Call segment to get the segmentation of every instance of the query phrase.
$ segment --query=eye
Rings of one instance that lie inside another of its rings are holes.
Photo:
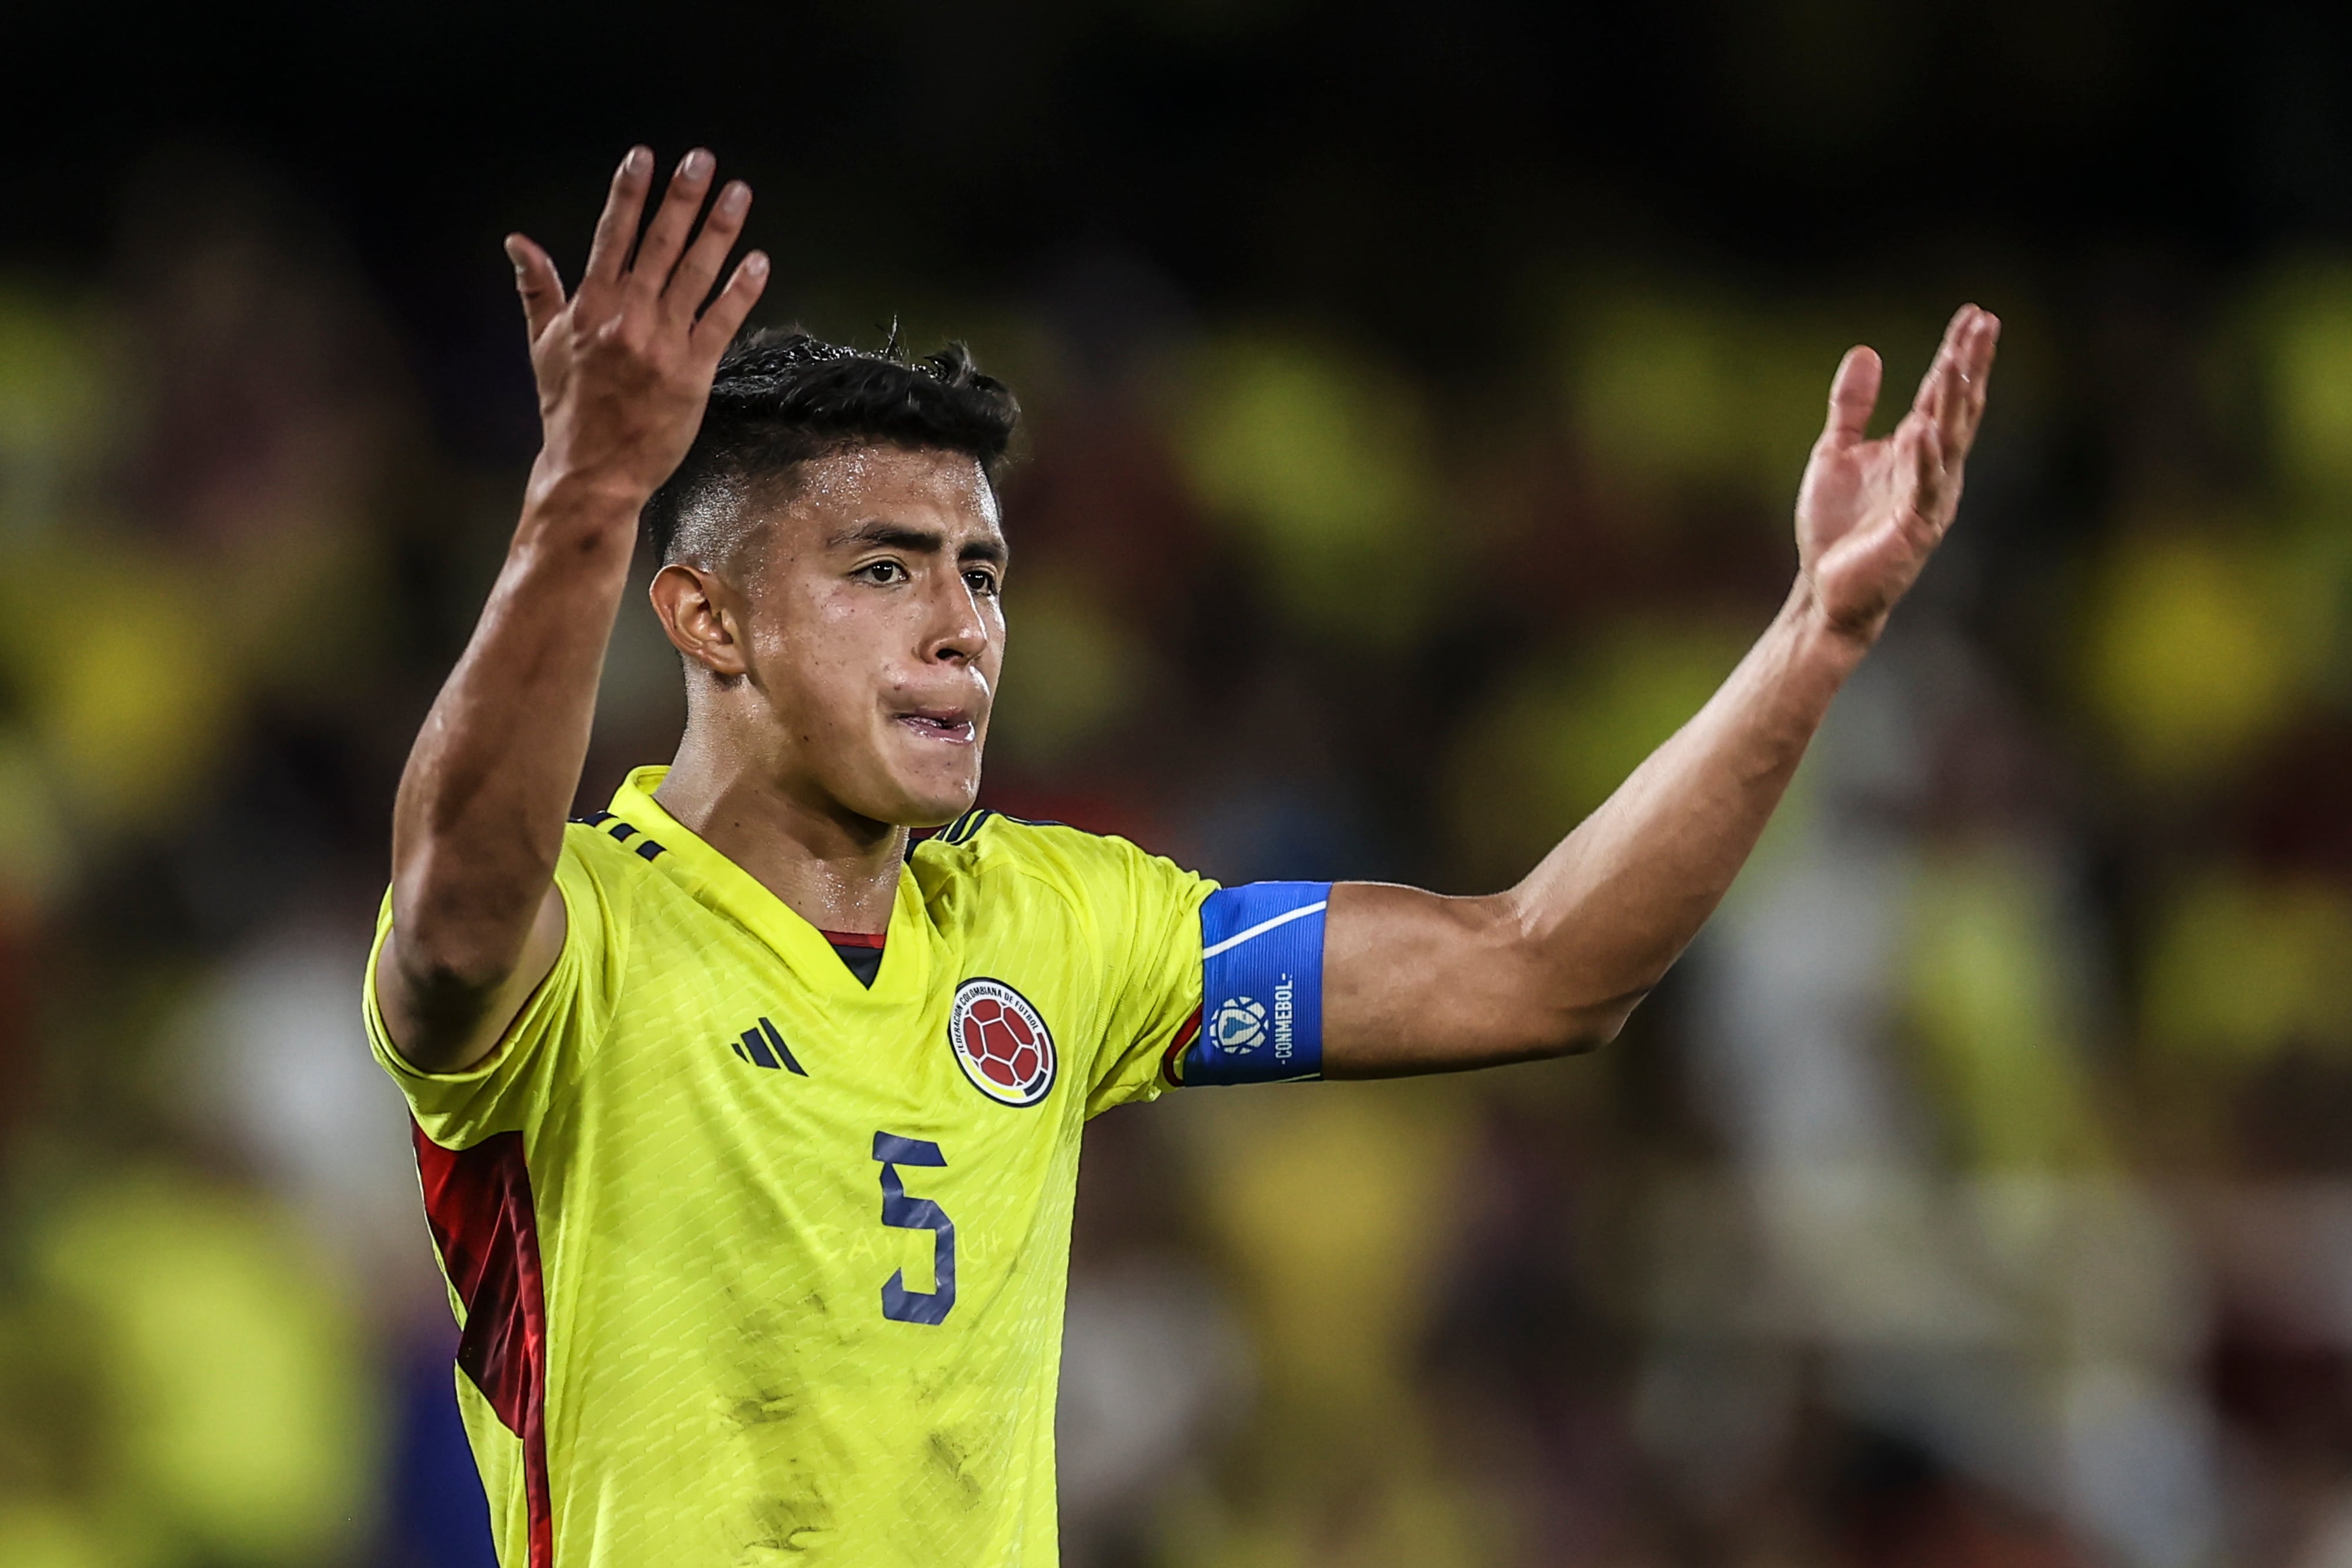
[[[892,559],[884,559],[871,562],[852,571],[853,578],[879,585],[888,585],[910,580],[908,574],[901,563]]]
[[[993,596],[998,591],[998,581],[994,570],[987,569],[971,569],[963,573],[966,581],[973,592],[985,596]]]

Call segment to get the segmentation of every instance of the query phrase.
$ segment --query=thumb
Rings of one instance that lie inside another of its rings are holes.
[[[1840,362],[1830,391],[1822,442],[1835,448],[1851,445],[1863,441],[1879,394],[1883,370],[1878,355],[1870,348],[1858,346],[1849,350]]]
[[[528,237],[519,233],[508,235],[504,243],[505,251],[516,268],[516,281],[531,341],[535,344],[566,303],[562,284],[552,262],[545,251]]]

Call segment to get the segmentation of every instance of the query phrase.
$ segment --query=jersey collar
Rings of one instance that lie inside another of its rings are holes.
[[[664,848],[650,863],[682,884],[701,902],[733,919],[772,947],[812,989],[843,1001],[897,1002],[920,996],[929,983],[929,946],[920,938],[927,917],[913,873],[902,866],[888,925],[882,965],[870,991],[850,972],[822,933],[736,863],[677,821],[653,796],[669,769],[664,765],[634,769],[614,795],[609,810]]]

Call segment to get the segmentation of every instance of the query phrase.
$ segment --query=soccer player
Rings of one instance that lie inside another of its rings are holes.
[[[393,878],[367,977],[373,1048],[412,1104],[427,1213],[463,1325],[457,1385],[506,1568],[808,1563],[1037,1568],[1055,1561],[1053,1420],[1078,1140],[1088,1115],[1178,1085],[1423,1073],[1557,1056],[1606,1042],[1696,934],[1750,850],[1828,706],[1950,523],[1999,328],[1973,306],[1958,312],[1910,411],[1888,438],[1864,439],[1882,371],[1866,348],[1842,362],[1796,506],[1800,572],[1782,612],[1711,701],[1514,889],[1470,899],[1370,883],[1215,885],[1119,840],[972,809],[1006,643],[1007,538],[992,478],[1017,414],[1013,396],[956,349],[915,365],[791,336],[736,339],[769,271],[753,251],[719,281],[751,199],[696,150],[654,203],[653,155],[639,147],[621,163],[576,292],[530,240],[510,238],[545,427],[515,537],[480,622],[415,741],[395,806]],[[566,825],[641,516],[660,559],[652,606],[684,662],[689,716],[673,763],[635,772],[607,809]]]

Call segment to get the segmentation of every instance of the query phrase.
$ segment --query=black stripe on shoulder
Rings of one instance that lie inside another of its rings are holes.
[[[640,838],[631,852],[648,863],[667,851],[666,846],[649,837],[639,837],[640,830],[607,810],[600,810],[570,819],[572,823],[592,828],[600,828],[614,841],[625,844],[633,838]]]
[[[1055,821],[1022,818],[992,809],[982,808],[968,812],[931,836],[933,841],[957,846],[971,844],[983,827],[993,821],[1003,821],[1028,827],[1065,827],[1068,825]]]

